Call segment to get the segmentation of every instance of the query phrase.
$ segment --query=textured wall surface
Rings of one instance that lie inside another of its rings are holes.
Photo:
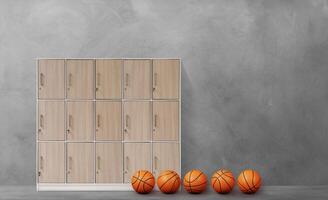
[[[183,171],[193,168],[201,168],[209,175],[218,167],[229,167],[237,174],[243,168],[253,168],[259,170],[266,185],[307,184],[328,184],[328,174],[326,170],[328,161],[328,2],[317,0],[290,0],[286,1],[258,0],[147,0],[133,1],[119,0],[109,1],[91,0],[87,1],[41,0],[34,1],[16,0],[0,0],[0,184],[35,184],[35,57],[181,57],[183,61],[182,84],[182,165]]]

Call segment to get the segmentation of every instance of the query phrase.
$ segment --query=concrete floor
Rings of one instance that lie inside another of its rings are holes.
[[[107,200],[117,199],[121,200],[130,199],[170,199],[174,200],[179,199],[191,200],[193,199],[197,200],[204,199],[228,199],[232,200],[243,199],[253,199],[270,200],[274,199],[285,200],[323,200],[328,199],[328,186],[312,186],[308,187],[304,186],[272,186],[262,187],[260,191],[253,195],[246,195],[239,192],[237,188],[231,193],[227,195],[221,195],[214,192],[210,189],[205,193],[197,195],[192,195],[182,191],[173,195],[166,195],[159,192],[154,192],[147,195],[140,195],[133,192],[36,192],[35,187],[33,186],[0,186],[0,199],[13,200],[65,200],[63,199],[74,200],[83,199],[88,200],[92,199]]]

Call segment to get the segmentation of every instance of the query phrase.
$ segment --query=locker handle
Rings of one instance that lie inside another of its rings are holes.
[[[44,74],[42,73],[40,73],[40,86],[44,86]]]
[[[125,86],[128,87],[129,85],[129,75],[127,72],[125,75]]]
[[[72,123],[73,119],[73,116],[71,115],[69,115],[69,119],[68,124],[69,128],[72,128],[72,125],[73,121]]]
[[[129,127],[130,127],[129,120],[130,122],[130,118],[129,115],[126,115],[125,120],[125,127],[124,131],[127,132]]]
[[[101,159],[99,155],[97,158],[97,169],[100,170],[101,169],[100,166],[100,160],[101,162],[100,158]]]
[[[68,166],[69,164],[68,169],[71,170],[72,170],[72,166],[73,160],[71,156],[69,156],[69,161]]]
[[[129,158],[130,157],[126,156],[126,169],[125,173],[127,173],[129,169]]]
[[[97,128],[100,128],[101,124],[100,119],[101,121],[101,116],[99,115],[97,115]]]
[[[154,116],[154,127],[157,128],[158,124],[158,115],[156,113]]]
[[[156,73],[154,73],[154,86],[157,86],[158,82],[158,74]],[[155,89],[155,88],[154,87],[154,89]]]
[[[44,169],[43,160],[44,160],[42,155],[41,157],[40,155],[40,170],[43,170]]]
[[[40,128],[42,128],[43,130],[44,126],[44,117],[42,113],[40,116]]]
[[[100,73],[97,73],[96,78],[97,82],[95,83],[97,84],[96,91],[98,91],[100,86],[100,81],[101,83],[100,78]]]
[[[69,77],[68,84],[70,88],[72,85],[72,80],[73,76],[72,73],[69,73]]]
[[[154,158],[154,167],[156,171],[158,168],[158,157],[156,155]]]

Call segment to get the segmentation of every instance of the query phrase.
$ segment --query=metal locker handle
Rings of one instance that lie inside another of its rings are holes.
[[[100,80],[100,75],[101,77],[100,73],[97,73],[96,78],[97,81],[96,82],[97,88],[96,86],[96,91],[98,91],[100,86],[101,81]]]
[[[125,161],[126,165],[126,168],[125,173],[128,173],[129,169],[129,158],[130,157],[126,156],[126,163]]]
[[[100,170],[101,169],[100,165],[101,159],[99,155],[97,158],[97,169]]]
[[[68,168],[69,170],[73,170],[72,169],[73,160],[71,156],[69,156],[69,161],[68,166],[69,164]]]
[[[43,130],[44,126],[44,117],[42,113],[40,116],[40,128],[42,128]]]
[[[44,169],[43,160],[44,160],[42,155],[41,157],[40,155],[40,170],[43,170]]]
[[[40,73],[40,86],[44,86],[44,74],[42,73]]]
[[[68,84],[70,88],[72,85],[72,80],[73,76],[72,73],[69,73],[69,79]]]
[[[154,156],[154,166],[155,170],[158,170],[158,157],[156,156]]]
[[[97,118],[97,128],[100,128],[101,124],[100,119],[101,121],[101,117],[98,113]]]
[[[128,87],[129,85],[129,75],[127,72],[125,75],[125,86]]]

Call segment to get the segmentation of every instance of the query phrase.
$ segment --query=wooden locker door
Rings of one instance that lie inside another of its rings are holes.
[[[99,99],[120,99],[121,97],[122,71],[123,61],[121,60],[108,60],[103,59],[99,60],[96,60],[96,98]]]
[[[129,183],[132,175],[138,170],[147,170],[151,171],[151,148],[150,143],[125,143],[124,146],[124,183]]]
[[[66,119],[67,123],[67,140],[72,141],[92,141],[94,140],[93,127],[94,116],[93,109],[93,102],[91,101],[77,101],[73,102],[67,102],[67,115]]]
[[[124,60],[124,98],[135,99],[150,99],[151,97],[151,60]]]
[[[121,102],[107,101],[108,102],[102,101],[97,101],[96,104],[96,140],[121,140],[122,138],[122,133],[121,114]]]
[[[38,106],[38,125],[39,127],[38,132],[38,136],[39,140],[64,140],[65,134],[65,123],[64,102],[62,101],[39,101]]]
[[[94,95],[94,61],[92,60],[67,60],[67,71],[66,75],[67,85],[67,98],[70,99],[93,99]]]
[[[125,101],[127,102],[123,102],[124,118],[124,140],[127,141],[149,141],[150,139],[151,117],[151,104],[150,102],[142,101],[137,101],[133,102]]]
[[[64,68],[65,64],[64,60],[46,59],[44,60],[39,60],[38,63],[38,68],[39,72],[38,76],[39,82],[38,80],[39,88],[39,98],[42,99],[64,99],[64,87],[65,89],[64,83],[65,85],[64,76]]]
[[[179,144],[177,143],[153,143],[153,172],[155,176],[156,177],[161,171],[166,170],[173,170],[180,174],[180,155]]]
[[[123,164],[122,166],[123,159],[122,148],[122,144],[120,141],[119,143],[115,142],[116,143],[96,143],[96,183],[123,183]]]
[[[67,143],[67,182],[70,183],[93,183],[94,181],[95,174],[94,167],[94,144],[92,143]]]
[[[179,98],[180,78],[180,60],[174,59],[166,60],[168,59],[162,59],[160,60],[153,60],[153,98],[156,99],[177,99]]]
[[[178,140],[179,138],[179,102],[171,101],[172,102],[166,101],[154,101],[153,104],[153,140]]]
[[[38,157],[39,179],[39,183],[64,183],[65,181],[64,176],[65,178],[64,169],[65,165],[64,156],[64,142],[40,142],[38,145],[39,159]]]

